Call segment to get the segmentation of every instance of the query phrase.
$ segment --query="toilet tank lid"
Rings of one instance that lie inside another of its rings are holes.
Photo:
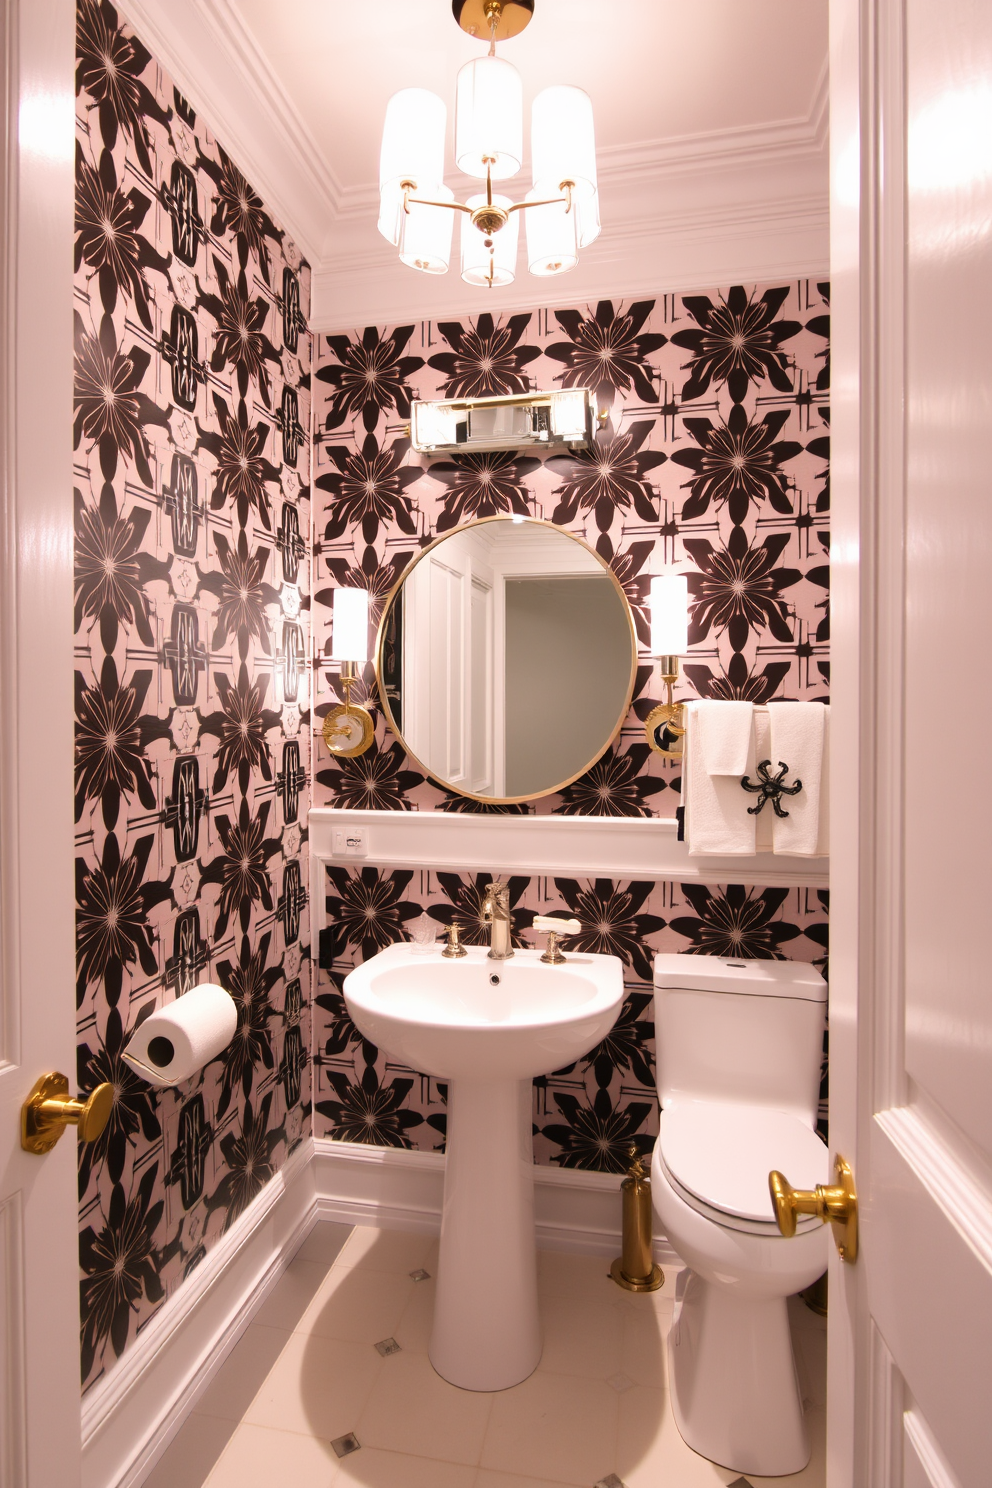
[[[659,987],[784,997],[819,1002],[827,1001],[827,985],[817,968],[805,962],[729,958],[683,953],[660,953],[654,959],[654,986]]]

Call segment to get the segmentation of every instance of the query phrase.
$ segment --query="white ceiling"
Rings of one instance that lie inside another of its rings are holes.
[[[595,110],[604,232],[576,270],[556,281],[534,281],[523,267],[507,291],[470,290],[453,270],[441,279],[404,268],[375,229],[379,140],[386,101],[397,88],[419,84],[437,92],[449,103],[449,136],[456,69],[483,48],[454,24],[448,0],[125,0],[124,9],[307,253],[315,268],[315,322],[323,329],[462,311],[578,301],[607,294],[685,290],[738,278],[821,272],[827,268],[826,84],[827,0],[538,0],[530,27],[499,50],[522,72],[526,102],[550,82],[573,82],[589,91]],[[530,184],[525,163],[520,193]]]

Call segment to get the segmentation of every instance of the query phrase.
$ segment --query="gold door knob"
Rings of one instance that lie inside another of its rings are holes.
[[[41,1155],[53,1149],[68,1124],[77,1125],[80,1141],[94,1142],[106,1128],[114,1103],[114,1086],[108,1083],[99,1084],[85,1101],[69,1098],[69,1079],[60,1073],[52,1072],[42,1077],[36,1082],[21,1109],[21,1145],[24,1150]]]
[[[772,1171],[769,1175],[769,1187],[776,1218],[781,1234],[787,1238],[795,1236],[798,1214],[809,1214],[831,1223],[839,1255],[851,1264],[856,1260],[858,1249],[857,1197],[850,1165],[837,1154],[834,1162],[835,1186],[818,1185],[813,1191],[794,1190],[780,1171]]]

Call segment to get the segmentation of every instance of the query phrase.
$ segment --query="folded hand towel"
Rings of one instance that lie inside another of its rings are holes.
[[[695,716],[698,752],[703,766],[709,775],[741,775],[745,769],[750,745],[754,710],[754,703],[742,701],[701,701],[697,704]]]
[[[690,856],[713,855],[736,856],[754,854],[756,819],[746,810],[752,799],[740,787],[741,774],[754,772],[754,745],[749,713],[743,766],[731,774],[711,774],[703,751],[705,742],[715,734],[707,734],[707,719],[700,728],[700,713],[735,705],[696,701],[687,705],[687,729],[685,739],[682,784],[683,804],[685,808],[685,836]],[[734,756],[722,747],[725,741],[721,740],[721,749],[713,755],[721,763]]]
[[[782,702],[768,704],[770,727],[769,752],[771,774],[778,775],[783,763],[789,768],[782,782],[787,788],[801,781],[803,787],[797,794],[781,797],[781,808],[788,814],[782,818],[766,807],[772,818],[773,851],[777,854],[810,857],[826,855],[827,849],[827,708],[821,703]]]

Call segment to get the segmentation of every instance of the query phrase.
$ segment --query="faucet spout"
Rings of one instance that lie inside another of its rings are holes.
[[[490,925],[491,946],[488,954],[491,959],[503,960],[512,957],[514,953],[511,940],[512,924],[509,903],[509,885],[504,881],[498,880],[487,885],[482,906],[482,916]]]

